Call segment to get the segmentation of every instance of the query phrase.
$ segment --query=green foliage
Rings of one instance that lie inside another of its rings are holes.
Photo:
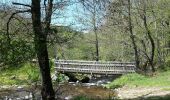
[[[34,48],[32,44],[30,43],[29,43],[23,39],[17,38],[19,39],[13,39],[10,41],[7,41],[6,37],[2,34],[0,34],[0,54],[1,54],[0,58],[0,62],[4,65],[13,66],[17,66],[32,59],[35,55]],[[8,43],[10,42],[10,44]]]
[[[56,82],[64,82],[68,81],[69,77],[63,74],[59,73],[58,75],[57,73],[57,77]]]
[[[39,68],[35,68],[38,66],[34,67],[36,66],[32,66],[27,70],[26,74],[27,72],[28,77],[29,78],[27,78],[30,84],[35,83],[33,82],[38,82],[40,79],[40,73],[38,69]]]
[[[53,33],[51,37],[51,39],[49,36],[49,41],[51,41],[51,43],[59,43],[60,44],[73,42],[71,41],[73,40],[78,36],[80,35],[79,32],[78,32],[74,30],[69,27],[65,26],[52,26],[51,30]]]
[[[70,59],[77,59],[90,60],[94,60],[94,51],[95,51],[94,47],[93,47],[89,45],[84,43],[82,46],[80,43],[77,43],[77,46],[66,50],[65,53],[65,58]]]
[[[170,56],[168,56],[165,60],[165,66],[168,66],[165,68],[168,68],[170,64]]]
[[[35,56],[34,47],[33,43],[32,42],[33,38],[31,30],[30,25],[27,25],[30,20],[22,18],[18,15],[15,15],[15,18],[14,18],[10,21],[8,33],[7,35],[6,25],[8,20],[9,20],[9,16],[11,16],[12,12],[16,9],[13,9],[10,7],[6,5],[3,5],[3,7],[0,7],[1,10],[0,15],[0,24],[1,22],[0,31],[0,67],[9,66],[15,66],[22,65],[22,63],[24,63],[30,60]]]
[[[86,39],[90,37],[87,37],[87,35],[79,33],[75,33],[78,35],[74,35],[74,38],[73,38],[67,42],[63,43],[61,44],[63,45],[59,44],[61,43],[57,44],[57,57],[60,59],[75,59],[90,60],[94,60],[95,50],[94,44],[88,43],[87,43]],[[68,33],[66,34],[70,34],[72,33]]]
[[[28,63],[17,67],[15,66],[16,67],[11,67],[5,68],[0,70],[1,71],[0,76],[1,76],[0,79],[0,84],[3,85],[20,85],[31,84],[29,83],[38,81],[39,77],[39,70],[37,66],[35,65],[33,65]]]
[[[170,69],[169,71],[163,72],[161,72],[156,75],[151,77],[142,75],[140,74],[135,73],[131,74],[128,74],[124,75],[110,83],[105,86],[108,88],[115,88],[126,85],[131,86],[169,86],[170,82],[170,80],[168,80],[170,75]]]

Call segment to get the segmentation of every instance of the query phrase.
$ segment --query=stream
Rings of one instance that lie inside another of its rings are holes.
[[[114,94],[113,90],[107,89],[102,86],[104,84],[109,83],[112,78],[106,77],[108,78],[103,78],[93,79],[89,82],[91,83],[84,83],[72,82],[62,83],[56,86],[54,86],[54,88],[56,95],[56,99],[59,100],[73,100],[74,97],[79,96],[84,96],[88,98],[90,98],[94,100],[101,100],[110,99],[115,97],[115,92]],[[12,88],[4,89],[0,89],[0,100],[41,100],[40,89],[40,87],[38,88],[33,87],[29,88],[19,86],[15,88],[10,89]]]

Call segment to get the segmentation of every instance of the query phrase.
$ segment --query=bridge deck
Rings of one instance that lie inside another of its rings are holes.
[[[131,73],[135,72],[135,64],[131,62],[124,62],[126,63],[119,62],[115,62],[107,61],[109,62],[96,61],[98,62],[94,61],[88,61],[72,60],[56,60],[55,65],[56,63],[56,65],[55,69],[60,72],[64,72],[81,73],[98,74],[120,74]]]

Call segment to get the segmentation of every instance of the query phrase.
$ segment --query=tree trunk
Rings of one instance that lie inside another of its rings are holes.
[[[148,28],[146,20],[146,16],[144,14],[144,18],[143,21],[144,19],[144,24],[146,31],[146,32],[151,43],[151,56],[149,62],[151,66],[152,70],[152,72],[155,72],[154,64],[153,64],[155,52],[155,44],[153,38],[152,38],[150,30]]]
[[[95,39],[96,52],[96,61],[99,61],[99,51],[98,40],[98,36],[97,31],[98,30],[94,29],[95,37],[96,41]]]
[[[139,57],[136,43],[134,34],[133,33],[132,23],[131,16],[131,2],[132,1],[128,0],[128,19],[129,17],[128,21],[129,25],[130,37],[132,41],[133,48],[135,53],[135,58],[136,68],[139,69],[139,65],[140,61],[139,63]]]
[[[155,72],[154,64],[153,64],[155,52],[155,44],[153,39],[151,35],[151,31],[149,29],[147,24],[146,11],[146,3],[147,2],[143,1],[144,3],[143,16],[143,21],[146,32],[147,35],[150,41],[151,45],[151,55],[149,61],[150,64],[152,69],[152,72]]]
[[[35,36],[34,35],[35,49],[37,54],[38,60],[39,65],[41,74],[42,82],[42,91],[41,89],[42,99],[45,100],[54,100],[55,98],[55,94],[52,86],[52,82],[50,74],[50,70],[49,63],[47,47],[46,41],[47,37],[45,33],[42,31],[41,18],[41,17],[40,0],[32,0],[32,17],[33,29]]]
[[[93,30],[95,35],[95,45],[96,51],[95,60],[98,61],[99,61],[99,51],[98,38],[97,27],[96,22],[97,24],[96,19],[96,5],[95,7],[96,2],[97,1],[93,0],[93,6],[94,4],[93,11],[92,16],[93,14],[92,18],[93,16],[93,24],[92,22],[93,26]]]

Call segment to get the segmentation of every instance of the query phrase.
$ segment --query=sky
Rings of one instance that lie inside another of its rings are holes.
[[[57,10],[54,14],[53,12],[52,21],[51,20],[52,24],[56,25],[69,26],[75,29],[76,30],[80,31],[84,30],[82,31],[86,31],[90,30],[90,25],[86,25],[83,23],[77,20],[81,20],[82,19],[78,19],[79,14],[77,13],[81,12],[80,13],[84,11],[83,7],[81,7],[83,6],[79,4],[81,3],[74,3],[68,6],[64,7],[65,8],[61,10]],[[31,0],[0,0],[0,3],[4,3],[10,5],[12,5],[12,2],[16,2],[26,4],[31,4]],[[88,18],[87,16],[83,15],[80,17]],[[59,0],[54,0],[54,2],[57,1],[61,1]],[[77,0],[72,0],[75,1]],[[40,0],[42,1],[44,0]]]
[[[75,10],[77,7],[80,8],[79,4],[75,4],[73,5],[72,3],[72,5],[65,7],[64,8],[64,9],[59,11],[58,9],[53,15],[52,18],[52,24],[67,26],[72,26],[70,27],[78,28],[79,26],[79,28],[82,26],[78,25],[78,24],[75,18],[74,19]],[[12,2],[16,2],[26,4],[30,4],[31,2],[31,0],[0,0],[0,3],[9,4],[7,5],[12,5]]]

